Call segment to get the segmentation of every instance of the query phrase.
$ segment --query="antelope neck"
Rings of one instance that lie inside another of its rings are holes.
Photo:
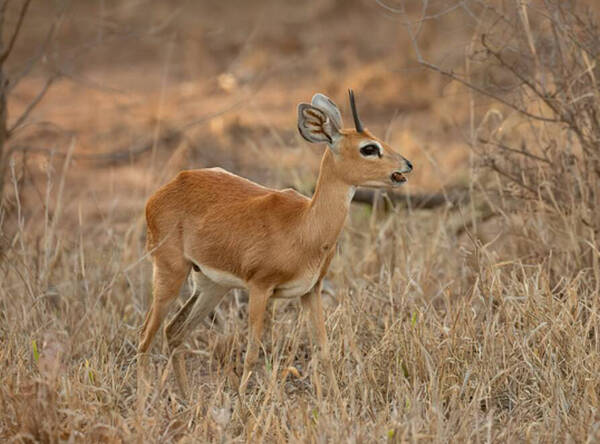
[[[308,228],[312,234],[318,237],[324,243],[332,243],[336,241],[343,226],[348,212],[350,203],[354,194],[355,187],[345,182],[337,175],[334,155],[328,148],[322,158],[316,187],[308,211]]]

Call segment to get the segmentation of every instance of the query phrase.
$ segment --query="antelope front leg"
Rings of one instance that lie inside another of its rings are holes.
[[[244,365],[244,370],[239,389],[240,395],[244,394],[253,367],[258,357],[264,324],[264,315],[266,310],[267,302],[272,293],[272,290],[265,290],[261,288],[250,288],[249,301],[249,327],[247,349]]]
[[[325,365],[330,384],[334,391],[336,397],[341,401],[341,396],[332,364],[324,317],[321,294],[321,281],[319,281],[312,291],[302,297],[303,306],[308,309],[314,336],[316,337],[319,348],[319,361]]]

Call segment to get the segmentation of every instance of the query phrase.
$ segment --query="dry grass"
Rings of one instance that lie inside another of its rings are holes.
[[[391,76],[384,62],[360,65],[360,46],[345,26],[373,21],[379,12],[355,4],[343,21],[333,23],[336,38],[312,54],[324,59],[333,51],[341,58],[303,79],[274,75],[239,109],[214,119],[173,145],[160,143],[144,157],[112,167],[96,167],[81,161],[76,155],[107,151],[136,134],[153,134],[230,105],[258,85],[251,83],[234,93],[206,92],[214,78],[193,87],[185,79],[157,89],[117,98],[110,92],[86,92],[64,84],[52,92],[40,113],[77,134],[75,138],[26,131],[17,142],[30,145],[50,140],[66,156],[18,155],[8,179],[10,192],[0,222],[0,440],[10,442],[385,442],[594,442],[600,440],[600,306],[600,255],[597,238],[598,196],[592,165],[596,157],[585,157],[565,126],[535,122],[494,103],[476,101],[456,84],[444,85],[435,76]],[[307,148],[294,133],[293,108],[297,97],[308,98],[318,77],[319,89],[343,90],[338,81],[369,91],[364,118],[417,165],[408,190],[431,190],[458,183],[470,183],[473,201],[460,208],[373,210],[367,206],[354,205],[330,271],[325,303],[332,357],[344,403],[336,403],[316,362],[299,302],[275,302],[270,307],[258,374],[243,401],[237,395],[247,333],[245,294],[233,292],[188,340],[188,368],[193,388],[189,401],[179,399],[163,338],[157,338],[151,353],[156,377],[145,408],[137,409],[135,354],[139,329],[149,301],[151,269],[144,251],[142,207],[149,192],[180,168],[220,164],[264,183],[310,189],[321,150]],[[554,166],[568,147],[576,156],[559,167],[568,177],[569,193],[541,193],[561,187],[551,168],[505,156],[484,143],[471,163],[464,143],[471,123],[488,141],[529,147],[531,153],[549,155]],[[238,70],[261,69],[269,52],[313,41],[310,32],[296,41],[279,40],[286,32],[276,25],[253,49],[241,49]],[[480,158],[487,167],[492,157],[495,166],[517,176],[527,186],[541,192],[526,194],[496,171],[476,168]],[[442,27],[428,43],[436,54],[449,29]],[[383,40],[398,23],[387,19],[376,32]],[[359,49],[355,54],[336,50],[347,39]],[[398,100],[407,106],[401,117],[389,121]],[[113,70],[100,64],[89,69],[112,79]],[[207,70],[218,73],[225,57],[220,53]],[[297,22],[310,21],[323,12],[313,4],[312,15]],[[530,99],[528,109],[538,111],[541,105]],[[205,52],[226,51],[206,44]],[[451,29],[462,21],[451,15]],[[386,62],[397,55],[382,52]],[[324,11],[337,10],[332,1]],[[553,150],[543,150],[553,140]]]
[[[18,234],[2,265],[1,310],[2,374],[0,431],[2,439],[57,441],[71,438],[77,441],[161,441],[185,439],[196,441],[263,439],[270,441],[494,440],[581,441],[597,435],[598,373],[598,265],[562,276],[560,258],[524,259],[501,260],[492,246],[460,241],[453,231],[456,215],[442,211],[383,215],[371,225],[364,208],[356,208],[330,273],[334,291],[326,299],[328,329],[332,344],[332,355],[350,422],[345,420],[309,359],[312,355],[298,303],[273,303],[260,376],[243,404],[235,396],[246,333],[245,299],[232,296],[219,309],[212,324],[195,330],[190,346],[194,390],[188,403],[178,401],[168,361],[159,344],[153,350],[157,373],[153,394],[143,414],[135,414],[135,353],[137,334],[150,288],[148,263],[131,264],[121,258],[131,255],[120,234],[110,235],[110,218],[95,229],[106,234],[106,242],[45,229],[48,238],[32,239],[24,230]],[[282,370],[294,365],[302,377],[282,379]],[[545,219],[533,217],[526,224],[544,231]],[[46,256],[36,245],[49,244]],[[507,217],[508,230],[519,225]]]

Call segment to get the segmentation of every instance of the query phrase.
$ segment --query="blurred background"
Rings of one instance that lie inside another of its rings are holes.
[[[322,0],[305,2],[245,1],[96,1],[66,2],[32,1],[5,72],[20,78],[8,101],[9,126],[29,105],[52,77],[53,83],[9,144],[18,148],[15,158],[26,193],[21,204],[30,210],[40,204],[39,180],[45,181],[47,167],[60,164],[72,143],[72,164],[68,176],[64,211],[70,215],[79,204],[86,206],[87,217],[103,217],[107,212],[125,224],[138,215],[148,194],[181,169],[220,166],[270,186],[293,186],[309,194],[314,183],[323,147],[306,144],[296,131],[296,105],[321,91],[337,102],[349,122],[347,88],[356,90],[360,113],[367,126],[416,165],[407,189],[412,192],[433,191],[467,181],[468,157],[465,136],[469,124],[468,93],[416,63],[415,53],[397,5],[389,9],[375,2]],[[462,8],[449,11],[447,1],[432,1],[430,13],[443,13],[443,22],[426,22],[424,28],[423,51],[448,64],[459,64],[472,29]],[[16,24],[20,12],[17,1],[7,9],[6,33]],[[419,2],[409,2],[408,13],[417,16],[421,10]]]
[[[300,1],[0,0],[0,375],[0,440],[54,442],[260,442],[420,442],[600,442],[600,247],[600,33],[598,0],[312,0]],[[353,205],[328,276],[324,299],[333,361],[344,400],[341,406],[323,392],[298,303],[287,301],[270,304],[264,344],[264,373],[245,402],[236,399],[247,328],[245,295],[225,299],[205,323],[191,333],[188,347],[193,393],[188,403],[175,395],[165,346],[158,337],[151,353],[158,377],[147,405],[136,412],[135,360],[138,335],[151,294],[151,265],[146,255],[144,205],[151,193],[183,169],[219,166],[273,188],[292,187],[311,196],[324,146],[308,144],[297,132],[296,106],[321,91],[338,103],[347,126],[352,126],[346,90],[354,89],[362,122],[412,162],[415,168],[404,187],[382,199],[372,195]]]

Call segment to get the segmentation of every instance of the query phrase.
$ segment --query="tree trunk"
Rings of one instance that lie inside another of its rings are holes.
[[[8,165],[9,161],[8,150],[6,146],[7,136],[7,101],[6,96],[8,83],[8,79],[6,79],[4,69],[4,63],[0,61],[0,209],[2,208],[3,204],[5,177],[8,170]],[[5,12],[7,0],[5,0],[0,8],[0,54],[4,54],[4,41],[3,37]]]

